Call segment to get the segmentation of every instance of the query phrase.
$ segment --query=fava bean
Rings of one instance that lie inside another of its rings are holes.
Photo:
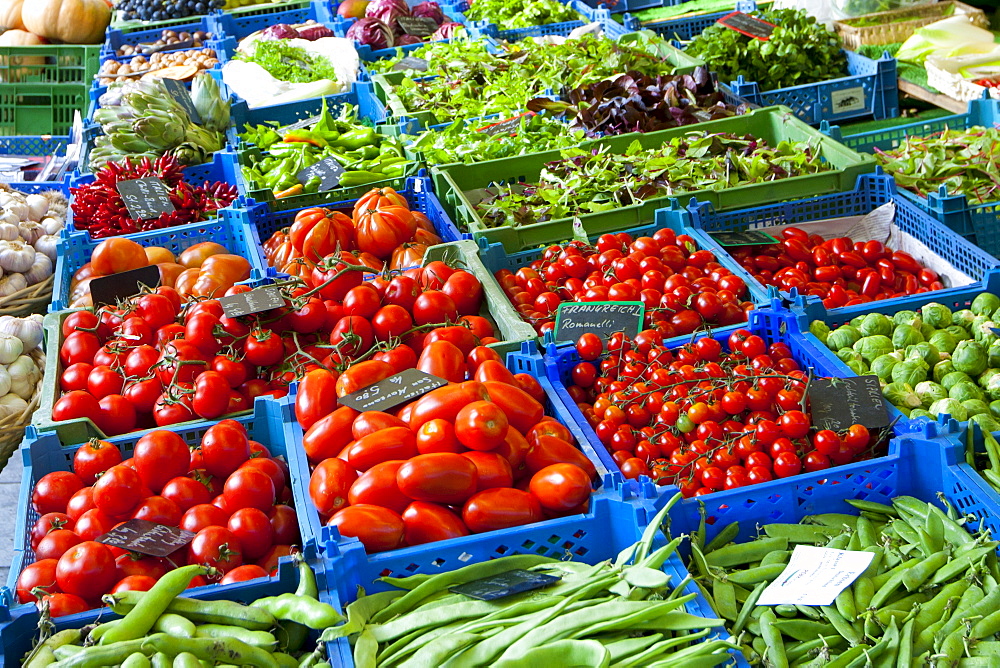
[[[195,637],[195,624],[186,618],[176,614],[170,613],[161,614],[154,623],[153,630],[167,634],[176,637],[184,637],[188,638]]]
[[[152,668],[172,668],[172,658],[161,652],[153,653],[151,660]]]
[[[187,652],[183,652],[174,657],[173,664],[173,668],[201,668],[202,664],[200,660],[194,655]]]
[[[314,599],[299,597],[294,594],[288,593],[276,596],[257,599],[251,603],[250,607],[263,610],[271,614],[275,619],[292,621],[314,629],[324,629],[338,624],[346,620],[332,606]]]
[[[206,601],[177,597],[168,603],[166,612],[175,613],[197,623],[212,623],[238,626],[252,630],[268,630],[274,626],[275,618],[264,610],[225,600]],[[110,596],[112,609],[117,613],[122,614],[132,610],[136,605],[149,592],[133,591],[125,591]]]
[[[278,668],[277,662],[269,652],[234,639],[196,638],[174,638],[162,633],[156,633],[140,641],[143,651],[156,651],[175,657],[179,654],[187,652],[198,658],[213,662],[224,660],[245,666],[254,666],[258,668]]]
[[[233,638],[268,651],[273,651],[277,646],[277,641],[271,633],[264,631],[250,631],[241,627],[211,624],[206,624],[197,627],[194,637],[203,638]]]
[[[55,668],[96,668],[100,666],[113,666],[123,663],[133,652],[143,652],[142,645],[144,641],[139,639],[116,643],[112,645],[97,645],[85,648],[69,657],[51,665]]]
[[[169,603],[186,590],[195,576],[208,574],[208,569],[201,565],[190,565],[175,569],[160,577],[154,585],[122,619],[120,623],[103,635],[100,640],[101,645],[136,639],[146,635],[152,628],[157,619],[166,611]]]

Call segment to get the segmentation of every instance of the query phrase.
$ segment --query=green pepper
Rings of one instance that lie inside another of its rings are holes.
[[[353,154],[357,154],[359,160],[370,160],[380,156],[380,148],[374,144],[370,144],[351,152]]]
[[[365,127],[359,127],[351,130],[341,135],[337,140],[333,142],[333,145],[351,150],[378,143],[378,136],[376,132],[373,128]]]
[[[328,140],[319,133],[306,129],[299,129],[288,132],[284,138],[285,143],[296,142],[309,144],[321,148],[325,147],[329,144]]]
[[[345,187],[349,187],[366,184],[387,179],[385,175],[362,170],[356,170],[354,171],[347,171],[342,174],[340,180],[340,186]]]

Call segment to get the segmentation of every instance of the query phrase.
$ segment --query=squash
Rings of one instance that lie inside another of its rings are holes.
[[[43,37],[69,44],[94,44],[103,42],[104,36],[111,19],[111,8],[102,0],[29,0],[23,4],[21,13],[23,23],[27,30]]]
[[[47,58],[43,55],[38,56],[20,55],[0,55],[0,67],[9,69],[0,69],[0,80],[8,83],[26,80],[33,72],[33,68],[16,68],[15,65],[34,66],[45,65]],[[9,29],[0,34],[0,47],[25,46],[35,46],[47,44],[46,40],[32,33],[16,29]]]
[[[25,29],[21,16],[23,0],[0,0],[0,28],[23,30]]]

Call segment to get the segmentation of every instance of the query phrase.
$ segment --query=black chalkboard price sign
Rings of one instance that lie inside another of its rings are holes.
[[[407,56],[402,59],[392,67],[392,71],[405,71],[409,70],[418,71],[427,71],[429,66],[428,60],[412,56]]]
[[[551,575],[516,569],[493,576],[450,587],[449,591],[480,600],[489,601],[507,597],[515,594],[542,588],[558,582],[561,578]]]
[[[813,425],[819,430],[828,429],[835,431],[845,430],[854,424],[860,424],[871,430],[888,426],[890,422],[880,385],[878,376],[874,375],[865,376],[848,378],[814,378],[809,381],[808,390]]]
[[[313,165],[304,169],[297,173],[297,179],[304,184],[314,177],[319,177],[320,181],[319,190],[324,191],[332,190],[339,185],[341,176],[345,171],[344,167],[333,157],[328,157]]]
[[[405,33],[411,35],[419,37],[426,37],[436,32],[439,26],[432,18],[426,17],[402,16],[397,18],[398,23]]]
[[[159,286],[161,277],[159,267],[155,266],[143,267],[102,277],[93,278],[89,284],[92,300],[95,306],[104,305],[113,305],[130,297],[140,294],[143,288],[154,288]]]
[[[634,337],[642,328],[645,310],[642,302],[568,302],[561,304],[557,313],[555,332],[556,340],[576,341],[580,335],[591,332],[606,340],[614,333],[623,331],[629,337]]]
[[[717,23],[750,37],[764,41],[768,41],[773,31],[777,26],[766,21],[750,16],[744,12],[734,11],[718,19]]]
[[[351,407],[360,412],[371,411],[384,411],[417,398],[435,389],[447,385],[447,381],[436,376],[414,369],[408,369],[339,399],[340,403]]]
[[[233,318],[278,308],[285,306],[285,300],[279,286],[265,286],[249,291],[219,298],[219,302],[227,318]]]
[[[777,239],[769,234],[758,231],[749,230],[747,231],[740,231],[720,233],[713,232],[709,234],[713,240],[725,247],[733,246],[754,245],[771,244],[778,243]]]
[[[159,177],[151,176],[137,179],[119,181],[116,185],[117,190],[129,212],[130,217],[137,220],[157,219],[162,213],[171,213],[176,210],[170,199],[169,190],[166,185]]]
[[[168,93],[186,112],[194,124],[201,125],[203,121],[193,101],[190,93],[182,81],[173,79],[161,79]]]
[[[196,534],[192,532],[141,519],[130,519],[101,536],[97,538],[97,542],[142,554],[158,557],[165,557],[191,542]]]

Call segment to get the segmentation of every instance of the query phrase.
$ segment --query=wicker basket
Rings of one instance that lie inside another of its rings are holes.
[[[954,0],[944,1],[910,8],[870,14],[846,21],[853,21],[859,19],[877,19],[881,23],[872,26],[858,27],[850,25],[844,21],[834,21],[834,27],[844,47],[850,50],[856,50],[863,45],[878,45],[900,43],[904,41],[920,28],[950,16],[965,14],[969,15],[971,23],[978,27],[989,29],[989,22],[982,10]],[[902,16],[914,16],[913,20],[892,22]],[[951,14],[946,13],[948,7],[955,7]]]
[[[42,282],[29,286],[10,295],[0,299],[0,315],[8,315],[16,317],[22,317],[32,314],[46,314],[48,307],[51,303],[54,281],[54,274]]]
[[[42,388],[42,382],[40,378],[26,408],[20,413],[0,420],[0,472],[4,468],[12,455],[18,448],[23,438],[25,429],[30,423],[31,417],[39,405]],[[41,369],[45,368],[45,359],[41,349],[37,349],[29,355]]]

